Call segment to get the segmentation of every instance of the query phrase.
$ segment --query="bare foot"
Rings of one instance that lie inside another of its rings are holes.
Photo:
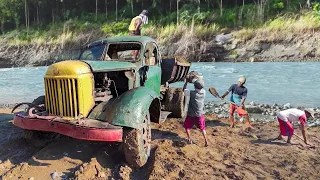
[[[279,137],[275,138],[275,140],[283,140],[283,137],[281,136],[277,136]]]
[[[248,128],[253,129],[251,130],[255,129],[251,124],[247,124]]]
[[[192,140],[190,139],[188,139],[188,143],[190,144],[194,144]]]
[[[234,122],[233,124],[230,125],[230,128],[234,128],[235,126]]]
[[[299,143],[297,143],[291,140],[292,141],[289,141],[285,142],[289,145],[299,145]]]
[[[208,147],[209,146],[207,141],[206,143],[205,141],[205,147]]]
[[[314,149],[315,147],[315,145],[307,144],[307,148],[311,148]]]

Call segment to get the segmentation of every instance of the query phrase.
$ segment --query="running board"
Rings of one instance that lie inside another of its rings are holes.
[[[161,111],[161,114],[159,124],[164,122],[167,118],[167,116],[171,114],[171,112],[167,111]]]

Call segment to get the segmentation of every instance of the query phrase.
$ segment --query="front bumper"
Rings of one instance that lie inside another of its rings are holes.
[[[114,126],[108,123],[90,119],[85,119],[81,120],[81,125],[75,121],[70,121],[64,120],[60,118],[50,119],[31,118],[27,116],[22,112],[15,114],[13,123],[14,125],[23,129],[40,131],[53,132],[61,134],[77,139],[93,141],[117,142],[121,142],[122,140],[123,129],[118,126]]]

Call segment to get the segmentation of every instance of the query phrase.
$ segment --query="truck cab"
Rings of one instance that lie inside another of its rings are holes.
[[[151,122],[162,123],[170,113],[172,117],[183,117],[186,110],[186,102],[181,88],[170,88],[169,84],[184,80],[188,73],[191,64],[177,57],[169,58],[162,58],[157,44],[152,38],[144,36],[123,36],[108,38],[90,43],[80,54],[78,60],[69,60],[58,62],[49,66],[44,78],[45,95],[41,96],[28,104],[29,108],[25,111],[15,113],[14,125],[31,132],[42,131],[63,134],[78,139],[93,141],[121,142],[127,162],[134,167],[140,167],[145,164],[150,154],[151,136]],[[19,104],[13,110],[17,108]]]

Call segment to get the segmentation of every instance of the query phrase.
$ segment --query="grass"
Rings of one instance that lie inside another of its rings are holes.
[[[235,37],[242,40],[246,41],[252,39],[252,38],[263,39],[268,42],[276,42],[290,40],[297,35],[301,35],[312,32],[319,31],[320,29],[320,17],[316,16],[311,13],[309,13],[299,17],[289,17],[283,16],[267,22],[261,27],[257,28],[245,28],[235,32]]]
[[[24,29],[12,31],[0,37],[2,39],[7,39],[8,45],[13,45],[15,46],[31,44],[40,46],[45,44],[54,45],[62,45],[75,42],[82,38],[87,34],[91,33],[93,37],[92,39],[98,39],[107,36],[113,36],[128,35],[128,27],[131,19],[126,19],[116,22],[92,21],[80,19],[69,20],[69,21],[51,24],[44,28],[39,30],[37,27],[30,28],[28,31]],[[276,42],[290,40],[297,35],[318,31],[320,30],[320,16],[310,12],[298,17],[291,15],[281,16],[267,22],[260,27],[244,28],[233,32],[233,33],[237,39],[245,41],[255,38],[268,42]],[[184,38],[185,39],[212,40],[215,35],[222,33],[224,28],[214,23],[210,24],[204,24],[192,22],[188,24],[178,24],[174,23],[162,26],[152,22],[143,27],[142,34],[146,35],[158,40],[159,44],[174,43]]]
[[[52,26],[51,26],[46,30],[41,30],[31,29],[27,32],[26,30],[20,31],[12,31],[2,36],[8,38],[8,44],[15,46],[31,44],[36,45],[42,45],[46,44],[55,45],[59,44],[61,45],[65,44],[69,42],[76,41],[80,35],[90,31],[89,27],[84,29],[85,24],[81,27],[77,27],[79,23],[74,23],[66,22],[68,23]],[[175,24],[170,24],[166,26],[158,26],[152,23],[143,28],[142,31],[143,34],[151,37],[158,40],[160,43],[164,43],[177,41],[182,38],[189,38],[206,39],[210,38],[219,32],[220,29],[218,25],[214,24],[207,25],[197,24],[190,25],[182,24],[177,25]],[[128,35],[128,20],[124,20],[116,23],[106,23],[101,25],[100,28],[95,29],[101,33],[98,34],[104,34],[109,36],[113,36]],[[81,31],[77,29],[82,29]]]
[[[173,24],[171,24],[163,27],[154,25],[149,26],[143,30],[143,34],[147,35],[156,39],[161,43],[174,42],[178,41],[179,39],[186,38],[195,38],[204,40],[205,39],[211,38],[218,33],[220,29],[216,24],[206,25],[199,24],[193,25],[178,24],[180,25]]]

